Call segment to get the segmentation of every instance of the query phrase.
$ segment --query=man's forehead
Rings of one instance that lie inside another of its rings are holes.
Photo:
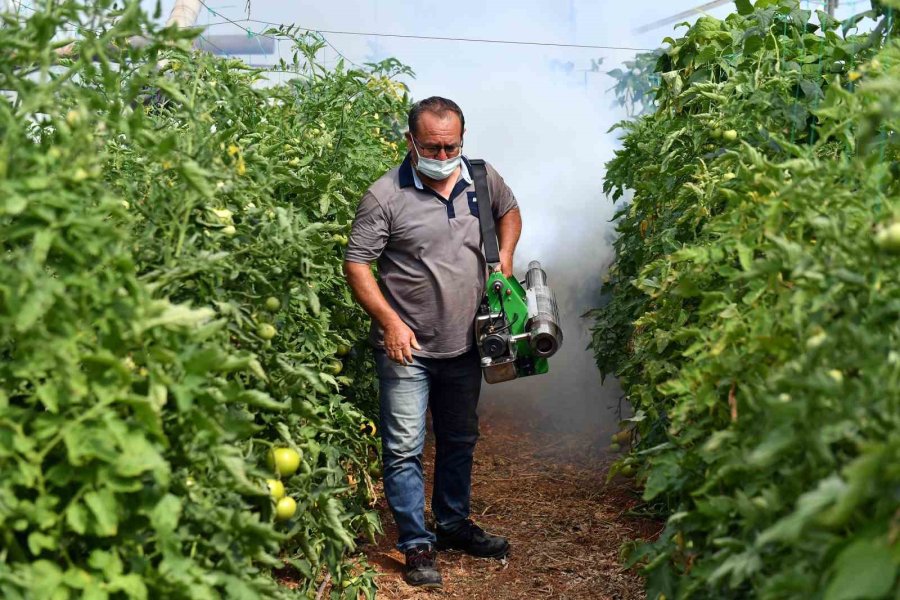
[[[423,112],[420,117],[420,122],[426,122],[435,123],[445,121],[451,121],[456,123],[460,122],[459,116],[455,112],[448,110],[440,112],[428,111]]]
[[[442,114],[434,113],[429,111],[421,114],[418,124],[418,128],[421,135],[459,135],[461,126],[461,122],[457,114],[451,111],[447,111]]]

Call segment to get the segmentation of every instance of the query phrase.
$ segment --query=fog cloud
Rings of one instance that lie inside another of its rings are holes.
[[[551,373],[484,387],[483,406],[503,406],[521,417],[560,430],[584,429],[608,431],[616,426],[614,410],[621,393],[614,380],[602,385],[591,352],[587,350],[589,322],[579,316],[597,304],[601,279],[612,260],[613,206],[602,194],[604,163],[612,157],[617,139],[606,131],[625,114],[609,107],[613,98],[605,92],[613,83],[604,73],[633,56],[634,51],[407,39],[325,34],[334,48],[324,49],[322,57],[331,64],[338,59],[337,50],[356,64],[395,57],[415,71],[416,77],[407,81],[415,100],[436,94],[456,100],[467,115],[466,155],[491,161],[514,191],[522,211],[524,230],[516,255],[515,272],[521,278],[529,261],[539,259],[558,298],[565,338],[562,350],[551,359]],[[698,4],[696,0],[616,2],[589,2],[585,0],[500,0],[493,2],[462,0],[452,3],[388,0],[283,3],[272,0],[251,0],[251,18],[330,30],[408,34],[420,36],[492,39],[653,48],[668,31],[633,34],[634,27]],[[210,8],[235,20],[246,17],[244,2],[224,6],[208,2]],[[209,33],[235,33],[236,26],[214,26]],[[198,24],[223,21],[218,16],[203,13]],[[258,32],[266,26],[248,21],[245,25]],[[590,71],[592,62],[603,58],[600,71]],[[274,62],[275,57],[253,58],[253,62]],[[173,0],[162,2],[165,15]]]

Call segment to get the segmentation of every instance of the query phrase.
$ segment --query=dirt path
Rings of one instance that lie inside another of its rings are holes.
[[[661,523],[629,517],[626,513],[638,502],[629,480],[621,479],[605,484],[607,468],[614,458],[605,454],[605,450],[591,445],[607,438],[594,434],[586,444],[585,436],[539,433],[524,425],[514,425],[514,416],[499,411],[482,414],[482,436],[477,450],[473,479],[473,517],[486,530],[509,537],[512,549],[508,562],[473,559],[460,553],[440,553],[439,562],[444,581],[443,591],[427,592],[408,587],[402,580],[403,556],[393,546],[396,539],[393,521],[383,501],[380,506],[387,533],[377,543],[363,548],[371,564],[378,568],[379,599],[394,600],[447,598],[504,600],[542,598],[562,599],[621,600],[643,598],[643,582],[634,573],[623,570],[619,554],[620,545],[628,539],[653,537],[661,529]],[[426,452],[426,475],[430,481],[433,464],[433,449],[430,443]]]

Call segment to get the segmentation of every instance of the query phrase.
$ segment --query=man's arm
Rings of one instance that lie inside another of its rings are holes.
[[[346,279],[356,300],[362,307],[376,322],[380,324],[384,332],[385,351],[390,359],[401,364],[413,361],[411,349],[420,349],[413,332],[402,320],[389,304],[382,293],[372,272],[370,265],[366,264],[344,261],[344,271]]]
[[[497,234],[499,246],[499,252],[501,263],[501,270],[505,277],[512,277],[514,252],[521,233],[522,225],[521,214],[517,207],[506,212],[497,222]]]

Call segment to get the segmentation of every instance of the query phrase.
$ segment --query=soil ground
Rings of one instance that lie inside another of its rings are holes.
[[[606,453],[606,437],[595,430],[581,434],[539,431],[513,412],[494,408],[481,413],[481,438],[477,449],[473,477],[472,517],[489,532],[506,536],[512,545],[508,561],[478,560],[459,553],[441,552],[438,559],[445,586],[439,591],[415,590],[402,581],[403,555],[393,547],[397,533],[384,500],[379,503],[386,531],[376,544],[362,547],[368,559],[378,570],[379,600],[411,600],[445,598],[472,600],[553,599],[629,600],[643,598],[643,582],[637,574],[622,567],[621,547],[630,540],[652,538],[661,530],[661,523],[628,515],[639,502],[639,493],[631,480],[618,477],[606,483],[608,468],[617,456]],[[426,452],[426,478],[430,481],[433,464],[433,449],[430,440]]]

